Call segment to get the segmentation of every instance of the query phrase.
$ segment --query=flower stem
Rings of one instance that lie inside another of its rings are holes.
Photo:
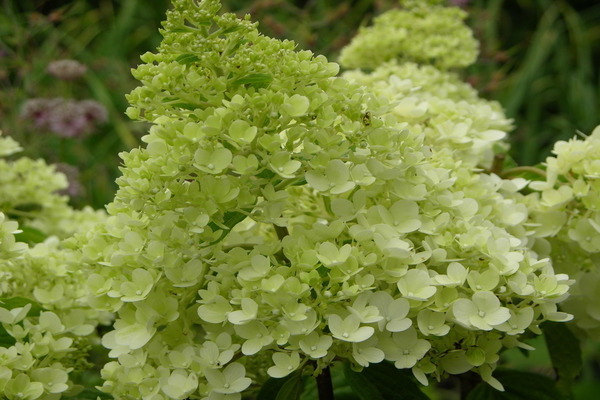
[[[322,371],[316,378],[317,381],[318,397],[319,400],[334,400],[334,395],[330,369],[329,367],[325,367]]]
[[[505,178],[511,175],[523,173],[532,173],[540,176],[544,178],[547,176],[545,171],[541,169],[535,167],[525,166],[518,166],[520,167],[516,167],[503,171],[501,175],[499,175],[503,178]]]

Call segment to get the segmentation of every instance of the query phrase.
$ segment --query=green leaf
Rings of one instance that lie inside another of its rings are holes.
[[[183,54],[179,56],[174,60],[182,64],[187,65],[197,61],[199,61],[199,59],[196,55],[192,54]]]
[[[396,369],[391,363],[383,362],[382,363],[374,364],[360,372],[355,372],[347,364],[344,370],[347,382],[362,400],[426,400],[430,399],[419,389],[419,385],[414,380],[411,373],[408,371]]]
[[[546,322],[541,326],[544,333],[544,337],[553,366],[557,373],[558,377],[557,387],[562,391],[564,396],[569,396],[571,392],[573,383],[580,373],[583,365],[580,343],[576,336],[573,334],[566,324],[554,322]]]
[[[283,378],[271,378],[266,381],[261,388],[255,400],[275,400],[283,387],[288,381],[295,378],[298,373],[295,373]]]
[[[240,30],[244,28],[243,27],[242,25],[233,25],[226,28],[225,28],[218,32],[219,34],[223,35],[235,32]]]
[[[248,85],[257,88],[263,88],[268,86],[272,82],[273,78],[271,75],[267,74],[257,73],[253,73],[255,74],[250,74],[238,79],[233,82],[233,86]]]
[[[299,399],[304,387],[302,376],[300,370],[284,378],[271,378],[266,381],[257,395],[256,400],[295,400]]]
[[[40,315],[41,311],[44,311],[44,309],[40,304],[33,300],[24,297],[20,297],[16,297],[6,298],[0,298],[0,306],[8,310],[12,310],[12,309],[26,306],[27,304],[31,304],[31,308],[28,313],[28,317],[36,317]]]
[[[563,395],[557,390],[553,380],[545,376],[529,372],[510,370],[497,370],[493,376],[503,384],[505,391],[501,392],[496,390],[487,384],[483,382],[478,385],[469,394],[465,400],[529,400],[533,399],[538,400],[564,400]]]
[[[34,212],[41,211],[43,210],[43,206],[41,204],[35,203],[25,203],[17,205],[13,208],[16,210],[22,212]]]
[[[34,228],[26,227],[20,227],[21,232],[16,234],[15,235],[15,241],[22,242],[32,244],[39,243],[43,242],[47,237],[44,233]]]
[[[346,381],[358,396],[358,397],[362,399],[379,400],[384,400],[381,394],[376,386],[368,380],[368,379],[364,374],[356,372],[352,370],[349,364],[344,364],[344,370]]]
[[[168,31],[168,32],[175,33],[186,33],[195,32],[195,29],[194,29],[190,27],[177,27],[179,28],[174,28]]]
[[[66,397],[67,398],[73,398],[79,400],[97,400],[98,398],[103,399],[109,400],[114,398],[109,394],[105,393],[93,388],[86,388],[81,392],[75,395]]]
[[[13,346],[16,342],[15,338],[14,338],[9,334],[8,333],[2,325],[0,325],[0,347],[7,348]]]
[[[0,298],[0,307],[10,310],[17,308],[26,306],[27,304],[31,304],[31,308],[28,313],[28,316],[36,317],[40,315],[40,312],[44,310],[40,304],[32,300],[22,297],[13,297],[9,298]],[[2,325],[0,325],[0,347],[8,348],[15,344],[16,340],[6,331]]]
[[[176,104],[172,104],[172,106],[181,108],[189,110],[195,110],[199,108],[201,108],[201,106],[197,104],[187,103],[174,103]]]
[[[284,384],[279,391],[275,400],[297,400],[299,399],[304,387],[304,382],[302,376],[300,372],[292,375],[292,377],[287,381]]]

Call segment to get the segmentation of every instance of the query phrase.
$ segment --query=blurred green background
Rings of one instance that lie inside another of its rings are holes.
[[[130,72],[144,52],[153,50],[161,40],[158,30],[169,0],[80,0],[66,1],[2,0],[0,11],[0,129],[23,144],[25,155],[36,158],[41,157],[52,163],[68,164],[78,169],[81,189],[71,200],[78,206],[90,204],[99,209],[113,198],[119,163],[118,152],[138,146],[147,126],[129,121],[124,114],[127,105],[124,95],[137,85]],[[484,97],[500,101],[516,125],[511,137],[511,156],[520,165],[532,165],[542,162],[549,153],[555,141],[568,139],[578,133],[589,134],[600,121],[600,1],[534,0],[457,0],[469,13],[469,22],[481,43],[481,56],[477,63],[464,72],[464,76]],[[300,48],[309,49],[335,60],[340,50],[352,38],[359,26],[367,24],[375,16],[399,4],[397,0],[224,0],[226,9],[240,14],[251,13],[264,34],[295,40]],[[29,99],[55,97],[98,100],[108,111],[108,122],[97,126],[94,132],[79,138],[63,138],[36,126],[21,114],[22,105]],[[598,345],[588,343],[584,349],[585,371],[576,389],[578,399],[592,399],[599,391],[600,361]],[[54,78],[46,70],[49,63],[59,59],[75,59],[88,67],[81,79],[66,81]],[[514,350],[505,358],[508,365],[527,369],[534,365],[547,367],[538,372],[552,375],[542,341],[536,344],[540,349],[527,358]],[[456,398],[451,394],[435,392],[431,398]]]

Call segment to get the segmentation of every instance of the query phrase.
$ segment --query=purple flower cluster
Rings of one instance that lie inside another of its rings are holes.
[[[85,74],[87,67],[75,60],[67,59],[51,61],[47,66],[46,70],[49,74],[59,79],[66,80],[73,80],[78,78]]]
[[[105,107],[96,101],[92,100],[88,100],[78,101],[70,99],[58,98],[35,98],[26,101],[23,105],[21,111],[21,116],[33,122],[35,126],[42,129],[46,129],[62,137],[81,137],[93,132],[95,126],[107,121],[107,112]]]

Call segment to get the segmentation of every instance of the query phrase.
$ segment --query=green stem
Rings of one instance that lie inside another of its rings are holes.
[[[527,166],[518,166],[520,167],[515,167],[507,170],[502,173],[501,176],[503,178],[513,175],[521,173],[526,172],[532,173],[540,176],[546,178],[546,172],[543,170],[535,167]]]
[[[501,176],[503,171],[504,162],[506,157],[506,155],[502,153],[499,153],[494,156],[492,167],[491,166],[490,172],[491,172],[499,176]]]

